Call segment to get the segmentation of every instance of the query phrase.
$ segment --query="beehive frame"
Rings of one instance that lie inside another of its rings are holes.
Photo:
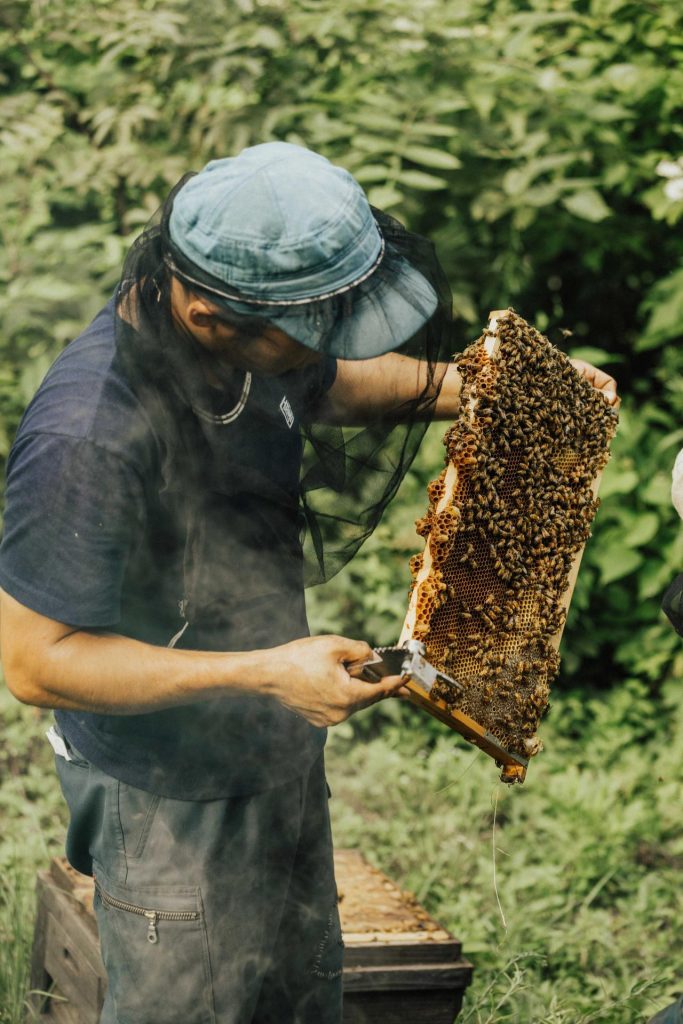
[[[535,731],[548,703],[549,686],[559,667],[558,650],[585,543],[597,505],[597,490],[616,425],[616,411],[572,368],[567,358],[511,309],[491,312],[486,332],[457,359],[464,379],[460,414],[446,436],[446,469],[428,486],[430,508],[417,525],[426,542],[424,552],[410,560],[414,579],[408,611],[398,643],[415,638],[426,644],[428,660],[464,685],[463,696],[436,686],[429,695],[413,680],[408,683],[411,699],[489,754],[503,769],[501,777],[506,782],[524,781],[529,758],[542,747]]]

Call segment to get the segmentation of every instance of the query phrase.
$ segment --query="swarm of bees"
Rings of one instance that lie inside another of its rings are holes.
[[[410,634],[426,644],[428,661],[464,686],[462,695],[445,685],[435,688],[434,695],[483,726],[506,749],[527,758],[541,748],[535,732],[548,704],[549,688],[559,669],[558,648],[576,568],[598,506],[596,479],[609,458],[609,443],[616,430],[617,414],[599,393],[576,372],[565,355],[510,309],[496,315],[494,336],[491,327],[456,359],[463,381],[460,416],[445,434],[446,464],[442,474],[428,486],[429,509],[415,527],[426,540],[425,551],[410,560],[412,576]]]

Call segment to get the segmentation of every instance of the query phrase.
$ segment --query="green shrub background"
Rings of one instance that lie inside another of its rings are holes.
[[[668,495],[670,465],[683,440],[683,356],[679,349],[683,318],[683,14],[677,0],[648,3],[625,0],[417,0],[408,8],[392,0],[240,0],[84,2],[80,0],[6,0],[0,8],[0,138],[5,182],[0,197],[0,454],[6,455],[22,408],[60,347],[77,333],[112,291],[127,246],[181,173],[253,143],[275,138],[304,143],[352,170],[376,202],[434,239],[453,287],[459,346],[476,336],[489,309],[512,305],[559,343],[616,373],[624,395],[621,431],[602,491],[603,503],[569,620],[564,673],[573,680],[612,682],[635,676],[657,686],[665,676],[678,642],[658,614],[659,597],[669,578],[683,566],[683,540]],[[404,605],[406,555],[417,548],[404,507],[396,501],[382,532],[324,598],[329,620],[378,641],[393,636]],[[417,475],[420,485],[440,467],[441,455],[435,442]]]
[[[446,785],[446,740],[438,727],[386,705],[338,734],[331,755],[345,779],[338,828],[413,886],[499,973],[481,975],[469,1021],[633,1022],[646,1007],[645,989],[655,964],[638,946],[636,922],[669,973],[655,995],[672,991],[676,912],[680,918],[680,762],[681,746],[676,691],[683,664],[679,640],[658,611],[661,593],[683,565],[683,533],[669,500],[670,467],[683,439],[683,11],[678,0],[321,0],[3,0],[0,4],[0,140],[3,174],[0,209],[0,457],[6,457],[21,411],[59,349],[78,333],[112,291],[127,247],[182,173],[268,138],[303,143],[353,171],[374,202],[434,239],[452,285],[459,348],[478,335],[489,309],[512,305],[565,349],[603,366],[618,377],[623,397],[621,423],[565,636],[560,696],[547,729],[557,752],[533,770],[518,804],[517,850],[527,830],[559,855],[575,843],[578,887],[563,911],[549,909],[546,926],[510,947],[476,920],[482,901],[475,864],[450,887],[439,848],[459,857],[455,833],[437,827],[451,805],[480,823],[464,846],[489,840],[489,763],[474,769],[457,791],[436,801],[417,833],[425,843],[422,861],[412,853],[411,822],[426,806],[404,794],[403,838],[374,826],[382,804],[366,773],[417,772],[430,793]],[[310,596],[313,625],[381,642],[395,639],[405,612],[408,556],[420,548],[411,521],[424,509],[424,485],[441,467],[440,428],[431,429],[415,466],[375,535],[345,572]],[[11,826],[0,846],[1,863],[32,867],[47,855],[31,821],[56,836],[62,826],[40,771],[18,783],[37,755],[38,718],[4,710],[9,754],[0,765],[0,798]],[[560,926],[558,914],[575,929],[591,927],[605,947],[628,902],[627,877],[638,897],[619,952],[627,971],[603,963],[608,999],[634,998],[629,1007],[590,1017],[600,993],[601,969]],[[541,894],[553,888],[546,861],[532,843],[516,867]],[[568,948],[566,976],[519,957],[527,941],[534,957],[556,946],[560,935]],[[25,920],[25,888],[12,889],[10,872],[1,930]],[[533,777],[558,795],[543,805]],[[20,1020],[2,1006],[0,1022]],[[609,820],[624,841],[610,841]],[[602,915],[585,924],[589,906]],[[352,815],[361,800],[362,826]],[[534,904],[537,923],[547,911]]]

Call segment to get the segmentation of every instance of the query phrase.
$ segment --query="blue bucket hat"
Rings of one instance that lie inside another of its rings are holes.
[[[267,320],[307,347],[347,359],[369,358],[397,348],[414,335],[433,314],[437,306],[437,294],[426,278],[403,257],[387,258],[386,245],[365,194],[352,175],[312,151],[289,143],[271,142],[248,148],[235,157],[212,161],[181,188],[174,199],[168,227],[171,243],[184,260],[180,269],[169,256],[171,270],[209,294],[215,302],[235,312]],[[324,314],[338,297],[344,301],[347,314],[330,318]],[[200,270],[195,280],[191,268]]]

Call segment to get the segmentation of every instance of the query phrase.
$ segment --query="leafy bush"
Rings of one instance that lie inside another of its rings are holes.
[[[630,0],[473,0],[416,0],[409,11],[395,0],[269,0],[191,4],[186,0],[95,0],[13,0],[0,11],[1,130],[8,183],[0,198],[3,251],[0,257],[0,455],[6,455],[20,412],[58,349],[82,327],[114,286],[125,248],[184,170],[272,137],[305,143],[354,171],[372,199],[435,239],[453,286],[459,346],[476,335],[488,309],[511,304],[560,343],[570,329],[569,347],[617,372],[625,396],[622,428],[603,487],[604,503],[579,584],[565,644],[565,672],[575,679],[617,681],[636,676],[657,685],[668,671],[678,646],[658,612],[659,595],[674,572],[683,567],[683,543],[668,498],[667,472],[683,436],[683,357],[677,350],[683,306],[683,240],[676,228],[683,213],[681,99],[683,95],[683,16],[676,0],[646,5]],[[435,440],[377,536],[346,578],[314,600],[316,622],[378,640],[396,635],[404,607],[405,555],[416,549],[408,523],[423,505],[422,486],[441,464]]]

